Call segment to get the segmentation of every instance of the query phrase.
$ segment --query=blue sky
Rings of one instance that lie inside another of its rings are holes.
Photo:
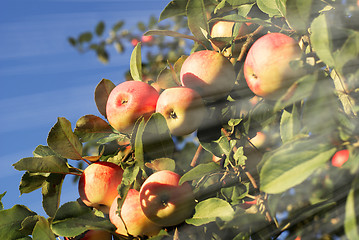
[[[98,61],[93,53],[80,54],[71,47],[66,39],[70,36],[77,36],[80,32],[92,29],[102,19],[109,27],[120,20],[125,20],[127,29],[133,26],[140,20],[145,21],[152,15],[158,16],[169,1],[157,0],[74,0],[6,0],[0,2],[0,79],[1,83],[0,92],[0,170],[0,193],[8,192],[2,200],[5,208],[10,208],[15,204],[24,204],[34,211],[41,215],[46,216],[41,205],[41,190],[20,196],[18,186],[23,172],[16,171],[11,165],[22,158],[31,156],[34,149],[40,144],[45,145],[48,132],[56,122],[58,117],[64,117],[70,120],[73,126],[80,117],[87,114],[99,115],[93,97],[94,90],[98,82],[103,78],[111,79],[116,85],[124,80],[124,71],[129,68],[130,51],[122,55],[118,55],[113,50],[109,65],[103,65]],[[62,196],[62,203],[78,199],[77,186],[71,183],[71,176],[65,181]]]

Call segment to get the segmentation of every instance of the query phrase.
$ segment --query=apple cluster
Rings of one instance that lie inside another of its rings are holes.
[[[187,181],[179,186],[180,175],[174,172],[165,170],[158,171],[149,176],[142,185],[139,191],[135,189],[130,189],[124,199],[121,207],[117,206],[121,197],[118,193],[118,186],[121,184],[123,176],[123,169],[114,163],[98,161],[88,166],[81,175],[78,186],[80,198],[85,205],[99,210],[108,215],[110,220],[117,228],[116,233],[121,235],[142,236],[152,236],[157,235],[162,228],[177,225],[192,216],[195,205],[195,200],[191,185]],[[86,235],[95,234],[95,232],[91,232]]]

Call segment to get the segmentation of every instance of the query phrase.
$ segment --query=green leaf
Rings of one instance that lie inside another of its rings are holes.
[[[62,186],[64,179],[65,175],[61,174],[50,174],[50,175],[46,180],[42,188],[42,195],[43,199],[42,204],[45,211],[50,217],[54,216],[60,204],[60,199]]]
[[[71,37],[70,38],[69,36],[68,41],[74,48],[76,46],[77,42],[75,38]]]
[[[6,192],[6,190],[4,193],[0,194],[0,211],[4,209],[3,203],[2,202],[2,198],[5,196]]]
[[[138,126],[135,137],[135,153],[136,165],[137,165],[142,169],[144,170],[145,169],[144,160],[144,155],[143,138],[143,134],[145,127],[145,123],[143,117]]]
[[[112,28],[113,31],[116,32],[121,29],[124,24],[124,21],[120,21],[116,23]]]
[[[344,227],[345,233],[348,239],[351,240],[359,239],[358,223],[357,218],[359,210],[358,205],[359,191],[359,177],[357,176],[352,183],[352,186],[348,195],[345,207],[345,212]]]
[[[80,139],[82,142],[86,142],[94,139],[98,139],[107,136],[111,133],[112,133],[112,127],[104,120],[97,116],[93,115],[86,115],[82,117],[76,122],[76,126],[74,132]]]
[[[32,235],[33,236],[33,240],[56,240],[55,236],[52,231],[49,223],[44,217],[40,217],[34,228]]]
[[[260,173],[261,190],[268,193],[273,194],[280,193],[303,182],[305,180],[316,170],[325,164],[332,156],[337,151],[328,144],[322,143],[323,139],[315,138],[304,138],[294,141],[285,143],[281,147],[274,151],[264,155],[263,160],[264,163]]]
[[[161,13],[160,16],[159,21],[161,21],[168,18],[180,15],[185,15],[186,13],[186,8],[188,0],[174,0],[169,3],[168,4]]]
[[[51,149],[50,147],[42,145],[38,145],[40,146],[37,146],[35,150],[33,152],[33,156],[36,157],[55,156],[62,157],[60,156]]]
[[[96,52],[98,60],[104,64],[107,64],[109,60],[109,55],[105,48],[103,46],[99,46],[96,50]]]
[[[211,47],[210,43],[208,39],[209,35],[209,28],[207,20],[206,12],[203,0],[188,0],[187,7],[186,6],[187,12],[188,26],[190,30],[195,37],[197,39],[210,49]]]
[[[30,210],[25,206],[21,205],[14,205],[11,209],[3,210],[0,211],[0,239],[16,239],[20,238],[25,237],[30,234],[27,234],[20,231],[21,227],[21,224],[26,217],[36,215],[36,213]]]
[[[53,126],[48,135],[47,142],[49,147],[59,154],[63,157],[75,160],[79,160],[82,159],[82,145],[78,137],[72,132],[71,123],[65,118],[59,116],[57,123]]]
[[[287,5],[286,13],[287,11],[286,18],[292,28],[294,28],[296,31],[305,33],[307,29],[310,15],[311,15],[312,7],[313,0],[287,0],[286,7]]]
[[[142,69],[141,50],[141,43],[138,43],[132,52],[130,62],[130,72],[133,80],[140,81],[142,81]]]
[[[186,223],[198,226],[212,222],[216,221],[216,219],[219,219],[224,221],[228,221],[232,219],[234,215],[234,211],[233,209],[229,203],[221,199],[217,198],[212,198],[208,199],[198,203],[195,208],[195,213],[192,218],[186,220]]]
[[[80,35],[78,39],[78,40],[80,43],[89,42],[91,41],[93,36],[91,32],[87,32],[80,34]]]
[[[175,171],[176,165],[175,161],[173,159],[169,158],[159,158],[149,162],[151,163],[147,162],[145,165],[147,165],[145,166],[152,169],[156,171],[167,170],[171,171]]]
[[[121,209],[123,203],[126,197],[127,193],[131,187],[132,187],[135,182],[138,175],[140,171],[140,169],[138,165],[133,165],[124,169],[123,178],[119,186],[118,187],[118,192],[120,196],[117,201],[118,201],[118,209]]]
[[[180,185],[187,181],[190,181],[202,178],[203,176],[218,172],[220,172],[222,169],[219,165],[213,162],[205,164],[200,164],[195,167],[184,174],[181,178],[179,182]]]
[[[24,158],[12,165],[16,170],[21,171],[27,171],[37,173],[68,173],[69,171],[67,164],[63,159],[55,156],[47,156],[45,157],[32,157]]]
[[[332,54],[333,50],[333,46],[332,45],[329,27],[326,19],[326,15],[325,14],[321,14],[316,18],[312,21],[311,28],[312,35],[311,33],[310,38],[313,47],[315,51],[321,60],[325,62],[328,66],[333,67],[335,64],[334,59]]]
[[[142,137],[143,147],[144,152],[151,158],[154,159],[164,157],[168,157],[168,158],[172,157],[175,147],[174,143],[171,136],[170,132],[167,126],[166,119],[159,113],[153,113],[146,123]]]
[[[243,146],[242,146],[238,148],[235,152],[233,156],[234,161],[235,159],[236,165],[245,165],[245,161],[247,160],[247,157],[244,155]]]
[[[106,112],[106,108],[107,100],[111,91],[115,88],[116,85],[111,81],[107,79],[102,79],[98,84],[95,89],[95,99],[96,105],[99,111],[103,116],[107,117]]]
[[[286,16],[281,14],[284,8],[285,10],[285,0],[257,0],[257,4],[260,10],[267,14],[271,17],[276,16]]]
[[[36,224],[39,220],[42,217],[38,215],[30,215],[32,216],[28,216],[21,222],[21,226],[20,231],[25,234],[29,235],[30,233],[31,235]]]
[[[101,36],[103,34],[105,27],[105,23],[102,21],[101,21],[96,25],[95,29],[95,33],[96,31],[97,36]]]
[[[45,182],[48,175],[49,174],[37,173],[25,172],[22,177],[19,185],[20,195],[21,195],[24,193],[29,193],[41,187],[44,183]]]
[[[71,202],[68,202],[62,205],[58,210],[52,222],[51,227],[54,233],[61,236],[69,237],[73,237],[79,235],[87,230],[92,229],[101,229],[109,231],[115,231],[116,228],[108,219],[96,216],[94,212],[90,208],[83,205],[75,201]]]
[[[300,118],[296,105],[293,105],[293,106],[290,113],[290,110],[284,110],[281,117],[280,124],[280,131],[282,142],[284,143],[288,141],[293,139],[300,131],[301,127]]]
[[[160,88],[165,89],[173,87],[177,87],[178,85],[174,79],[171,71],[168,67],[165,67],[165,68],[161,70],[157,78],[157,82]]]

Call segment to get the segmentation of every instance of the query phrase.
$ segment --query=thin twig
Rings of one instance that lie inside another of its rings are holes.
[[[199,158],[201,151],[202,153],[203,148],[201,144],[200,144],[197,149],[195,154],[190,164],[191,167],[195,167],[197,164],[197,162]]]

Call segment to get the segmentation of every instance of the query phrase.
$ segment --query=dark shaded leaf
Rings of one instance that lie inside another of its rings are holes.
[[[46,179],[49,174],[25,172],[22,177],[19,185],[20,195],[24,193],[29,193],[41,187],[43,187],[42,186],[46,180]]]
[[[111,81],[107,79],[102,79],[98,84],[95,89],[95,94],[94,92],[96,105],[100,113],[107,118],[106,112],[106,108],[107,100],[111,91],[115,88],[116,85]]]
[[[87,32],[80,34],[80,35],[78,39],[79,42],[82,43],[91,41],[93,36],[91,32]]]
[[[105,23],[102,21],[101,21],[96,25],[95,30],[95,34],[96,32],[97,36],[101,36],[103,33],[105,29]]]
[[[49,223],[44,217],[40,217],[34,228],[32,235],[34,240],[56,240],[55,236],[52,231]]]
[[[61,190],[65,175],[61,174],[50,174],[50,175],[46,180],[42,188],[42,195],[43,199],[42,204],[45,211],[50,217],[54,216],[59,206],[60,202]]]
[[[72,237],[79,235],[87,230],[92,229],[101,229],[109,231],[114,231],[117,229],[108,219],[96,216],[94,212],[90,208],[80,204],[80,203],[74,201],[63,204],[58,210],[52,222],[51,227],[54,233],[61,236]]]
[[[48,135],[47,142],[49,147],[57,153],[63,157],[75,160],[80,160],[82,157],[82,145],[78,137],[72,132],[71,123],[65,118],[59,116],[57,123],[53,126]]]
[[[86,142],[94,139],[98,139],[107,136],[111,133],[112,133],[112,127],[104,120],[97,116],[93,115],[86,115],[82,117],[76,122],[76,126],[74,132],[80,139],[82,142]]]
[[[160,16],[159,21],[161,21],[168,18],[180,15],[185,15],[186,13],[186,8],[188,0],[172,0],[164,9],[161,13]]]
[[[25,237],[30,234],[29,233],[27,234],[20,231],[21,227],[22,227],[21,224],[26,217],[36,215],[36,213],[30,210],[25,206],[21,205],[14,205],[11,209],[3,210],[0,211],[0,239],[16,239],[24,237]]]
[[[24,158],[20,160],[14,164],[13,165],[16,170],[23,171],[27,171],[37,173],[68,173],[69,171],[67,164],[63,159],[55,156],[47,156],[45,157],[32,157]]]

